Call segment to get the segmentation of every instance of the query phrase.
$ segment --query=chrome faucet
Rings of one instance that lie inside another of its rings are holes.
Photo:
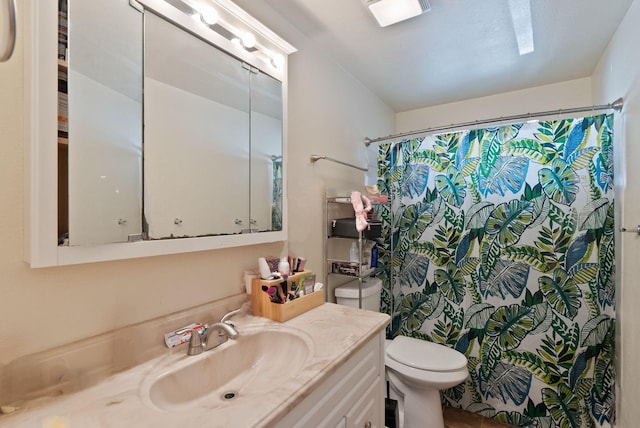
[[[229,322],[228,319],[235,315],[239,314],[241,310],[240,308],[235,310],[234,310],[227,313],[221,318],[220,322],[223,323],[230,323],[233,327],[233,323]]]
[[[209,350],[217,347],[224,343],[229,339],[236,339],[239,335],[233,323],[227,319],[239,313],[241,309],[237,309],[226,314],[222,317],[221,321],[209,325],[205,332],[201,334],[195,329],[191,329],[191,337],[189,342],[188,355],[197,355]],[[213,337],[216,339],[212,339],[212,333],[215,329],[219,333]]]
[[[239,334],[234,327],[226,323],[217,322],[209,326],[203,334],[194,329],[191,330],[191,337],[189,342],[188,355],[196,355],[214,348],[218,347],[229,339],[236,339],[239,335]],[[215,330],[219,332],[217,335],[213,335],[213,341],[211,333]]]

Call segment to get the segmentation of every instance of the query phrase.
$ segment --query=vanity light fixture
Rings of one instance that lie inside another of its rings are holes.
[[[271,57],[271,64],[275,67],[279,69],[280,68],[284,65],[285,59],[283,55],[281,54],[272,54]]]
[[[211,7],[209,7],[202,11],[200,15],[203,22],[208,25],[211,26],[216,25],[219,19],[219,16],[216,10]]]
[[[272,67],[281,70],[286,62],[285,56],[280,53],[272,51],[263,44],[264,30],[247,26],[243,19],[246,14],[229,0],[163,0],[169,4],[178,3],[183,5],[186,9],[178,9],[185,13],[189,10],[193,18],[210,27],[212,31],[216,32],[240,48],[249,52]],[[140,0],[153,2],[157,0]],[[259,41],[256,35],[260,37]]]
[[[283,55],[279,53],[275,53],[268,49],[263,48],[258,56],[265,62],[278,69],[279,69],[285,64],[285,59]]]
[[[262,51],[266,50],[257,46],[256,47],[257,41],[255,37],[252,33],[245,32],[247,33],[241,33],[240,36],[236,36],[231,39],[232,43],[236,44],[247,50],[253,52],[258,51]],[[231,34],[237,34],[235,31]]]
[[[241,45],[248,49],[255,47],[256,43],[256,39],[254,35],[252,33],[246,32],[240,36]]]
[[[381,27],[385,27],[420,15],[425,12],[430,11],[431,7],[428,0],[362,0]]]

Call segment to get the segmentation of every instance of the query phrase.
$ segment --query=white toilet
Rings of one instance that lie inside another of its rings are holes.
[[[457,385],[465,381],[469,374],[467,367],[467,359],[462,353],[442,345],[404,336],[398,336],[387,342],[385,363],[386,367],[386,376],[390,386],[390,398],[398,400],[401,428],[444,428],[440,391]]]
[[[385,361],[386,369],[386,376],[390,386],[390,398],[398,400],[400,428],[444,428],[440,394],[440,390],[452,387],[465,381],[469,374],[467,367],[467,359],[463,354],[446,346],[404,336],[398,336],[392,340],[387,340]],[[363,281],[363,309],[379,311],[381,280],[368,278]],[[358,307],[358,281],[354,281],[336,289],[336,297],[338,304]]]

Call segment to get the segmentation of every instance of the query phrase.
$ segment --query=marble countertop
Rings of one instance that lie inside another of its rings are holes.
[[[170,350],[164,355],[128,370],[117,374],[94,386],[72,394],[55,397],[44,397],[27,403],[14,413],[0,416],[0,428],[111,428],[134,427],[139,428],[180,427],[269,427],[276,423],[307,396],[355,352],[389,323],[389,315],[326,303],[284,323],[306,333],[313,343],[313,354],[301,371],[291,380],[274,388],[267,401],[261,396],[238,397],[229,408],[218,406],[212,410],[204,400],[187,409],[165,411],[146,404],[140,387],[145,378],[159,366],[166,365],[168,360],[187,358],[184,346]],[[280,324],[264,318],[245,315],[233,319],[241,336],[244,326]]]

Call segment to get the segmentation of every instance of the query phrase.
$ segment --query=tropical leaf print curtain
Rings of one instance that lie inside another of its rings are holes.
[[[387,238],[380,244],[381,260],[389,267],[383,294],[383,307],[393,318],[390,335],[406,335],[447,345],[467,355],[471,376],[465,383],[442,393],[446,404],[480,413],[511,424],[527,427],[609,427],[614,420],[614,235],[612,114],[591,117],[519,124],[438,135],[382,145],[379,152],[379,187],[391,197],[391,205],[380,209]]]

